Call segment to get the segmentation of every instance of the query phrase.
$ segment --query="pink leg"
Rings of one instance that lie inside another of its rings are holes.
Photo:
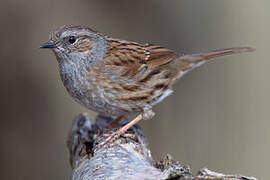
[[[151,110],[148,110],[140,114],[134,119],[127,124],[122,127],[111,135],[104,141],[99,144],[99,146],[102,146],[109,142],[114,140],[114,138],[116,138],[122,135],[130,128],[137,123],[142,119],[149,119],[153,117],[154,116],[154,112],[150,109]]]

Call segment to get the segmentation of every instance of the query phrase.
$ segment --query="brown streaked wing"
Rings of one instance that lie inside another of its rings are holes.
[[[117,71],[112,74],[118,73],[118,77],[114,76],[113,78],[118,87],[123,88],[117,95],[114,100],[116,101],[120,101],[124,103],[129,102],[129,106],[134,106],[134,108],[142,108],[148,104],[150,104],[155,101],[158,100],[167,89],[170,88],[172,78],[177,75],[175,71],[169,64],[175,59],[176,53],[168,49],[159,46],[148,44],[141,44],[133,42],[115,39],[111,38],[107,38],[108,42],[108,48],[107,53],[103,60],[103,63],[107,70],[109,69]]]
[[[107,53],[102,62],[106,65],[111,65],[118,66],[122,71],[119,76],[126,77],[138,77],[138,75],[143,75],[142,71],[144,72],[146,69],[149,73],[153,70],[167,64],[174,58],[176,54],[171,50],[164,48],[160,46],[148,44],[141,44],[134,42],[123,40],[116,39],[107,37],[108,47]]]
[[[177,54],[173,51],[160,46],[148,44],[146,44],[145,47],[150,54],[149,58],[147,60],[147,64],[148,64],[155,67],[165,65],[172,61],[176,55]]]

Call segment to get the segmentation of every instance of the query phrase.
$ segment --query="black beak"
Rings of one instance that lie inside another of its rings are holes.
[[[49,41],[40,45],[40,48],[56,48],[56,43],[55,45],[54,41],[50,40]]]

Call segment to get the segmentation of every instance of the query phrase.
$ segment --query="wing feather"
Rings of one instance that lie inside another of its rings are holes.
[[[143,77],[147,71],[150,75],[151,74],[158,69],[172,61],[176,55],[173,51],[162,47],[150,44],[141,44],[129,41],[115,39],[113,38],[107,38],[109,48],[106,55],[103,60],[104,66],[119,66],[120,71],[119,74],[120,78],[127,78],[129,79],[135,77],[138,81],[138,77]]]
[[[174,60],[176,55],[173,51],[159,46],[148,44],[141,44],[133,42],[115,39],[107,37],[108,47],[106,55],[100,64],[91,68],[93,73],[92,77],[103,81],[104,82],[99,84],[99,88],[106,91],[106,98],[113,103],[119,103],[126,106],[129,110],[127,111],[140,110],[146,107],[154,105],[157,102],[165,97],[163,92],[169,92],[172,77],[177,75],[170,69],[170,62]],[[167,97],[170,93],[165,94]],[[128,101],[128,107],[126,105]]]

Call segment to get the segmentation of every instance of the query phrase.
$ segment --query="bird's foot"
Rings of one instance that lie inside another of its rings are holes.
[[[110,142],[112,142],[118,138],[122,135],[125,134],[126,131],[131,127],[138,122],[143,118],[143,114],[139,114],[138,116],[127,124],[120,128],[120,129],[113,133],[102,142],[99,144],[99,148],[100,147]]]
[[[125,134],[127,130],[137,123],[142,119],[151,119],[155,114],[151,109],[147,109],[149,110],[146,110],[142,113],[140,114],[134,119],[127,124],[120,128],[120,129],[113,133],[102,142],[99,145],[99,147],[101,147],[110,142],[113,142],[114,141],[121,136]]]
[[[120,136],[124,135],[125,131],[121,130],[123,129],[121,127],[120,129],[115,132],[114,132],[111,134],[103,134],[104,137],[107,137],[104,141],[99,144],[98,147],[101,147],[108,143],[110,143],[114,141],[120,137]]]

